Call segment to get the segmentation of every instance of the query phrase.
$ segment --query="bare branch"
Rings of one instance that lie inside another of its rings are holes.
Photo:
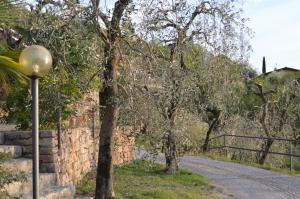
[[[115,3],[115,7],[113,13],[113,15],[111,21],[111,25],[109,29],[111,36],[110,40],[114,41],[119,33],[120,33],[120,22],[123,15],[123,13],[127,6],[131,1],[132,0],[120,0]]]
[[[200,14],[202,13],[205,8],[206,4],[211,4],[207,1],[204,1],[200,3],[195,9],[190,18],[188,22],[183,29],[184,32],[187,32],[189,28],[193,22],[196,17]]]
[[[109,28],[110,24],[109,17],[100,10],[99,11],[99,15],[101,19],[105,25],[107,29]]]

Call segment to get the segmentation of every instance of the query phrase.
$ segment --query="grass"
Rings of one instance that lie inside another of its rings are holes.
[[[153,164],[143,161],[134,161],[136,162],[123,166],[118,166],[114,168],[114,190],[116,194],[116,199],[216,199],[218,194],[213,186],[210,185],[207,179],[203,177],[185,170],[180,170],[177,174],[169,175],[165,174],[163,166],[157,164]],[[95,171],[94,171],[87,174],[83,180],[76,186],[77,193],[81,195],[93,196],[95,188]]]
[[[229,158],[225,156],[221,156],[217,154],[208,152],[206,153],[202,153],[198,155],[202,156],[207,157],[211,159],[223,161],[236,163],[243,164],[245,165],[259,168],[276,172],[280,173],[293,175],[298,176],[300,176],[300,171],[294,170],[290,171],[292,170],[285,168],[278,168],[273,166],[269,164],[266,164],[262,165],[252,162],[245,161],[239,160],[232,160]]]
[[[3,161],[8,161],[12,159],[12,154],[10,153],[0,153],[0,162]]]

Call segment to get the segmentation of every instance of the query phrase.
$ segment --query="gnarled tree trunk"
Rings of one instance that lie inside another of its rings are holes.
[[[114,199],[113,184],[113,161],[114,139],[115,129],[118,118],[118,104],[117,69],[120,58],[118,49],[120,40],[120,22],[124,11],[131,0],[120,0],[116,1],[111,20],[105,15],[101,14],[99,7],[100,0],[94,0],[92,2],[95,15],[94,22],[100,37],[105,45],[104,46],[105,64],[103,78],[104,76],[104,84],[103,91],[99,93],[99,100],[101,105],[105,105],[105,111],[100,131],[99,142],[99,150],[96,183],[96,188],[95,199]],[[98,20],[99,16],[106,25],[107,32],[103,31]]]
[[[165,145],[165,149],[166,169],[166,173],[171,174],[172,174],[178,171],[178,158],[177,145],[176,136],[174,132],[175,119],[177,111],[177,107],[176,109],[177,104],[175,103],[171,103],[171,106],[168,113],[168,120],[170,124],[170,128],[167,133]]]
[[[105,104],[105,111],[100,131],[99,151],[98,160],[97,176],[96,183],[96,192],[95,199],[110,199],[114,198],[113,185],[113,161],[114,139],[114,135],[117,119],[118,121],[118,105],[116,100],[118,92],[117,85],[117,79],[116,75],[117,65],[119,58],[117,50],[114,48],[107,47],[105,50],[105,53],[108,58],[107,62],[105,67],[106,69],[104,73],[105,85],[103,91],[98,95],[103,97],[100,98],[100,104]]]
[[[263,152],[260,153],[258,162],[261,166],[262,165],[265,163],[267,156],[274,141],[273,139],[267,139],[264,144],[262,148]]]
[[[165,149],[166,167],[166,171],[168,174],[172,174],[176,172],[178,169],[178,156],[177,151],[176,138],[174,133],[170,130],[167,135],[167,137]]]
[[[209,128],[206,134],[205,142],[204,143],[203,148],[203,152],[207,152],[208,151],[208,147],[209,143],[210,135],[213,129],[216,125],[219,120],[220,116],[220,112],[221,113],[219,110],[218,112],[215,119],[213,121],[209,126]]]

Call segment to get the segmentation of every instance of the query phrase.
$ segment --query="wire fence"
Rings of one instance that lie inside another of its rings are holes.
[[[293,158],[300,158],[300,152],[296,153],[295,154],[294,149],[299,143],[300,145],[300,140],[283,138],[267,137],[259,136],[261,137],[255,136],[239,135],[225,134],[221,134],[223,135],[216,136],[209,139],[209,145],[208,150],[216,150],[220,149],[224,151],[227,157],[227,153],[228,149],[240,150],[245,151],[255,152],[259,153],[264,152],[263,150],[255,148],[251,148],[244,145],[245,146],[239,146],[235,144],[232,144],[232,142],[229,142],[229,138],[235,138],[235,142],[242,139],[246,139],[249,144],[250,141],[261,140],[265,141],[269,140],[281,142],[285,142],[284,146],[288,149],[288,152],[271,150],[267,153],[276,155],[285,156],[289,157],[289,160],[290,170],[293,170]],[[244,143],[246,142],[241,142]]]

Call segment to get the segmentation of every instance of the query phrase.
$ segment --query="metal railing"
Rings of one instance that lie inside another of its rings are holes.
[[[293,168],[293,157],[295,157],[299,158],[300,154],[294,154],[293,151],[293,146],[299,143],[300,143],[300,140],[292,139],[281,138],[271,137],[271,138],[260,136],[261,137],[255,136],[239,135],[225,134],[221,134],[223,135],[216,136],[209,139],[209,145],[208,150],[222,149],[225,150],[226,155],[227,153],[227,149],[233,149],[249,151],[254,152],[264,152],[264,151],[259,149],[236,146],[227,143],[226,137],[234,137],[238,139],[242,139],[261,140],[268,140],[279,141],[288,142],[289,144],[289,153],[282,152],[276,151],[269,151],[268,154],[280,155],[285,156],[289,156],[290,160],[290,170],[294,169]],[[218,139],[222,139],[221,141],[221,145],[217,146],[210,146],[212,141]]]

